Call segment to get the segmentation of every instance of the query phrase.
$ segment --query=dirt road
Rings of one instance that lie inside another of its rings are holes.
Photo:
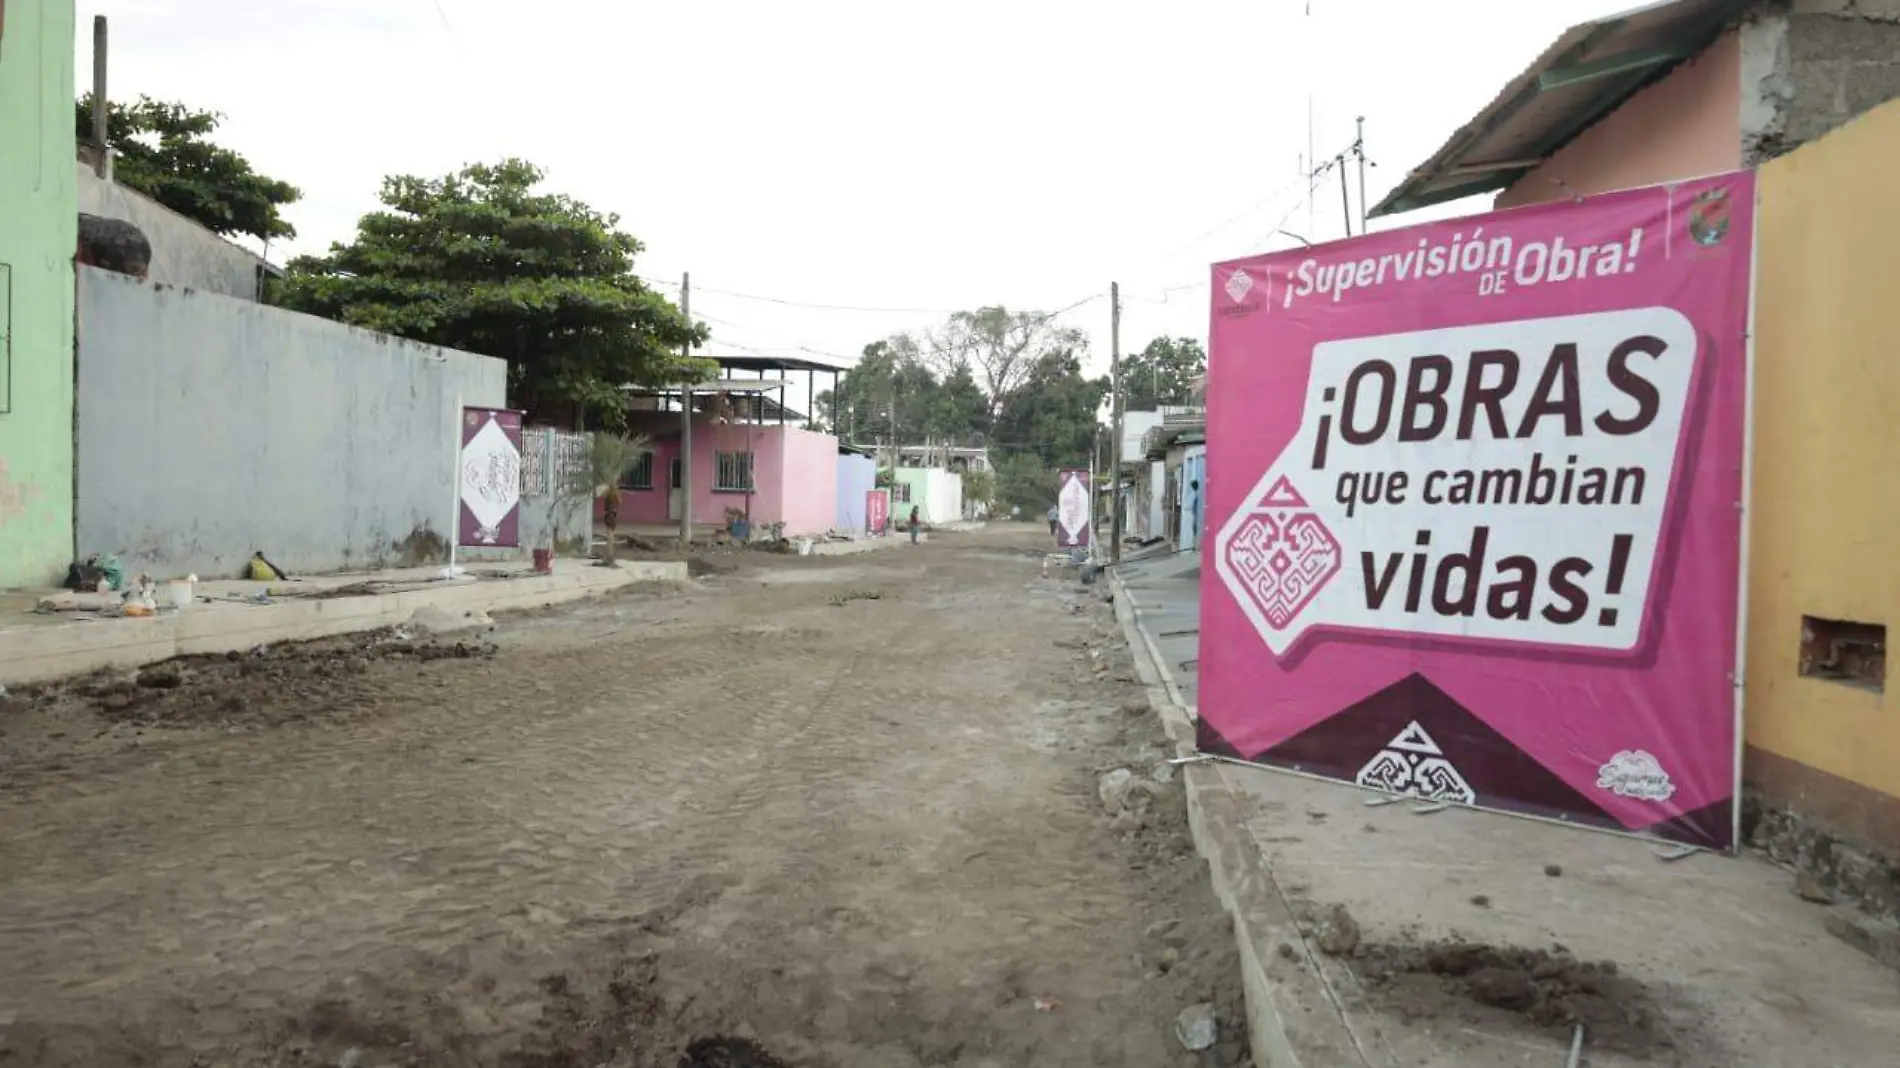
[[[1094,591],[1038,576],[1040,537],[989,532],[841,560],[758,557],[690,584],[502,622],[483,647],[356,642],[164,671],[0,706],[0,1065],[566,1065],[1119,1066],[1244,1064],[1237,971],[1227,927],[1187,841],[1178,788],[1150,789],[1113,822],[1098,795],[1098,774],[1124,765],[1146,774],[1161,753],[1159,724],[1122,706],[1139,695],[1108,608]],[[1190,1055],[1174,1034],[1178,1012],[1211,1001],[1222,1024],[1219,1045]]]

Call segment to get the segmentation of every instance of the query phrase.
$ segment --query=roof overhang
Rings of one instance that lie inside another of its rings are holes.
[[[1506,188],[1641,90],[1711,45],[1756,0],[1667,0],[1571,27],[1528,68],[1506,85],[1496,98],[1390,192],[1368,213],[1374,217],[1393,215]]]
[[[761,372],[785,372],[790,371],[843,373],[851,368],[841,361],[834,361],[796,357],[777,357],[753,355],[718,354],[705,357],[716,362],[721,369]]]

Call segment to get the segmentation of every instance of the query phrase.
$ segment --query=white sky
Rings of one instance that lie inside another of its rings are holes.
[[[948,5],[885,0],[542,0],[80,0],[76,76],[89,86],[92,15],[111,19],[111,96],[175,99],[228,116],[219,138],[305,194],[287,213],[301,237],[273,260],[349,237],[387,173],[441,174],[466,163],[519,154],[547,169],[551,186],[613,213],[648,247],[638,266],[647,277],[694,276],[693,311],[716,332],[709,351],[793,354],[805,348],[852,357],[868,342],[899,330],[929,328],[949,310],[991,304],[1048,311],[1122,283],[1125,351],[1161,334],[1206,337],[1207,263],[1264,250],[1277,223],[1319,242],[1342,234],[1337,177],[1327,176],[1309,212],[1298,167],[1307,147],[1310,94],[1322,160],[1350,144],[1354,115],[1366,115],[1373,201],[1495,95],[1568,25],[1629,7],[1628,0],[1310,0],[1220,0],[968,0]],[[1100,298],[1063,317],[1092,334],[1092,371],[1107,367],[1109,306]],[[792,307],[730,297],[714,289],[823,304],[920,310],[880,314]]]

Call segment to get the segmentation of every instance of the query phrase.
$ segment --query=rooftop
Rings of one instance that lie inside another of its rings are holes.
[[[1754,3],[1750,0],[1667,0],[1571,27],[1425,162],[1418,166],[1369,213],[1374,217],[1393,215],[1506,188],[1634,95],[1710,45]]]

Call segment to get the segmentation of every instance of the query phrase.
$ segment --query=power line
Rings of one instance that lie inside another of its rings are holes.
[[[1194,246],[1251,214],[1260,208],[1276,201],[1281,197],[1296,189],[1302,181],[1307,181],[1310,176],[1303,175],[1284,184],[1239,213],[1227,219],[1170,251],[1163,259],[1168,259]]]
[[[914,314],[945,315],[952,314],[959,309],[907,307],[888,307],[835,304],[752,294],[706,287],[698,287],[700,291],[740,299],[791,307],[830,311],[881,314]],[[641,276],[648,283],[678,289],[678,283]]]

